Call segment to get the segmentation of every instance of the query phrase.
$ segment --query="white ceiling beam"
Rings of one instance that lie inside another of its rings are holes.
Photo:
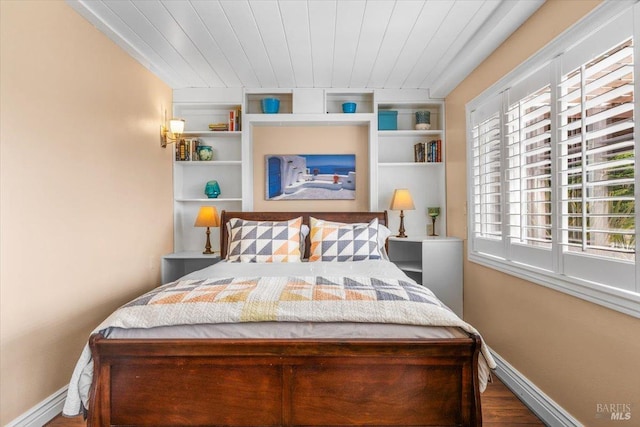
[[[431,96],[444,98],[497,48],[543,4],[545,0],[531,0],[529,1],[503,1],[479,29],[468,41],[455,58],[449,62],[448,67],[431,81],[430,90]]]

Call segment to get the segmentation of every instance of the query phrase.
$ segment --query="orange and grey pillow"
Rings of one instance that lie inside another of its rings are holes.
[[[301,262],[301,236],[302,216],[286,221],[250,221],[234,218],[229,221],[230,229],[228,254],[227,261],[232,262],[257,263]]]
[[[374,219],[368,223],[349,224],[322,220],[311,217],[310,222],[311,227],[310,234],[311,244],[309,261],[333,261],[338,262],[382,259],[382,255],[379,249],[378,236],[378,220]]]

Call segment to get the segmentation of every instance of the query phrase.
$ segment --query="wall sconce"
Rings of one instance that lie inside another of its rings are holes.
[[[170,120],[167,127],[166,112],[165,110],[165,119],[164,124],[161,125],[161,147],[165,148],[169,143],[173,143],[179,141],[184,131],[185,123],[185,119],[180,119],[174,118]]]
[[[216,207],[208,206],[202,206],[199,210],[194,226],[197,227],[206,227],[206,242],[205,249],[202,253],[208,255],[215,253],[211,251],[210,232],[210,227],[219,227],[219,220],[217,211]]]
[[[408,189],[395,189],[391,202],[390,207],[391,210],[400,210],[400,221],[399,234],[395,237],[405,238],[408,236],[405,234],[404,221],[404,215],[403,210],[414,210],[415,208],[411,195]]]

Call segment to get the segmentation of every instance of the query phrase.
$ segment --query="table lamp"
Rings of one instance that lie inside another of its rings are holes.
[[[202,206],[199,211],[194,226],[197,227],[206,227],[206,242],[205,249],[202,253],[207,255],[215,253],[211,250],[210,235],[210,227],[219,227],[219,220],[217,211],[216,207],[210,206]]]
[[[400,224],[399,233],[396,237],[406,238],[408,236],[405,234],[404,221],[404,210],[414,210],[415,208],[411,195],[408,189],[395,189],[391,202],[390,207],[391,210],[400,210]]]

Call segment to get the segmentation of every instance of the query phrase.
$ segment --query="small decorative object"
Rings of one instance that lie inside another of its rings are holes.
[[[438,207],[428,207],[428,215],[431,217],[432,221],[432,232],[429,236],[438,236],[435,232],[435,223],[436,219],[440,214],[440,208]]]
[[[220,187],[217,181],[215,181],[217,180],[207,181],[204,192],[207,196],[209,198],[217,198],[220,194],[221,192]]]
[[[262,105],[262,109],[263,113],[268,114],[277,114],[279,111],[280,100],[276,98],[263,98],[261,102]]]
[[[198,148],[198,154],[199,160],[204,161],[209,161],[213,159],[213,151],[211,146],[203,145],[199,145]]]
[[[342,109],[344,113],[355,113],[356,111],[356,107],[357,107],[356,103],[352,102],[346,102],[342,104]]]
[[[408,236],[405,234],[404,221],[404,210],[414,210],[415,208],[411,195],[408,189],[395,189],[391,202],[390,207],[391,210],[400,210],[400,221],[399,234],[395,237],[405,238]]]
[[[378,110],[378,130],[397,130],[397,122],[398,110]]]
[[[426,110],[422,111],[416,111],[415,115],[416,119],[416,123],[415,128],[417,130],[427,130],[431,128],[430,119],[430,111]]]
[[[199,211],[194,226],[197,227],[206,227],[206,242],[205,249],[202,253],[209,255],[215,253],[211,250],[210,233],[210,227],[219,227],[219,221],[216,207],[210,206],[202,206]]]

